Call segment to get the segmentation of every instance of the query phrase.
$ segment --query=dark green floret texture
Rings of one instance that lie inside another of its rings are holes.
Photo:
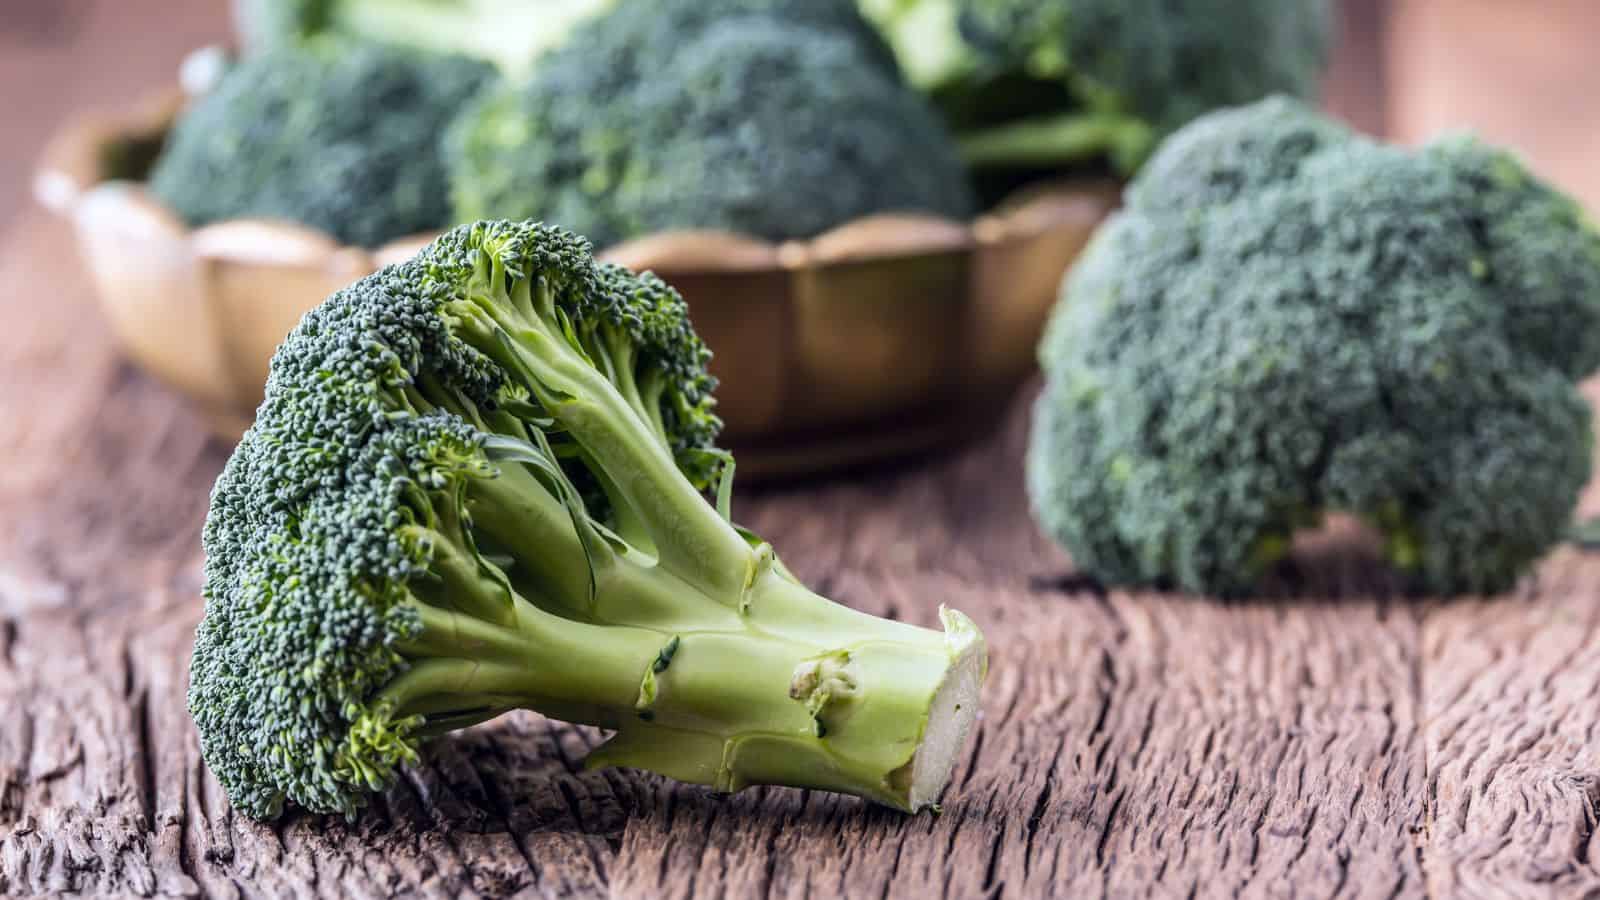
[[[206,612],[196,635],[189,700],[206,762],[239,810],[273,818],[288,807],[351,815],[423,753],[426,740],[522,708],[613,732],[589,764],[635,767],[730,792],[751,784],[781,784],[847,792],[911,812],[935,802],[972,720],[983,663],[982,637],[960,613],[943,612],[944,633],[878,619],[820,597],[800,585],[759,537],[729,521],[730,456],[719,448],[706,349],[691,329],[683,299],[656,277],[594,261],[587,240],[541,224],[489,221],[452,229],[411,260],[358,281],[310,312],[276,352],[262,407],[216,482],[204,531]]]
[[[181,117],[148,179],[151,192],[193,226],[243,217],[288,220],[323,230],[344,243],[373,247],[395,238],[443,228],[453,221],[439,135],[464,106],[495,74],[489,65],[463,57],[430,54],[409,49],[328,39],[288,44],[243,59]]]
[[[1027,476],[1038,519],[1086,571],[1113,585],[1172,585],[1195,592],[1244,593],[1287,552],[1293,533],[1335,512],[1357,515],[1382,536],[1387,557],[1417,590],[1442,594],[1504,591],[1564,534],[1591,468],[1591,412],[1576,384],[1600,366],[1600,239],[1574,202],[1534,177],[1511,155],[1468,138],[1447,138],[1412,152],[1359,137],[1289,99],[1272,99],[1200,118],[1168,141],[1126,192],[1126,207],[1104,226],[1068,278],[1041,353],[1048,384],[1037,405]]]
[[[973,212],[973,197],[955,147],[928,102],[904,85],[880,38],[848,2],[716,2],[625,0],[608,13],[581,26],[561,48],[543,58],[529,81],[491,93],[457,122],[450,137],[451,188],[459,218],[540,216],[586,234],[600,246],[671,228],[722,229],[774,240],[810,237],[858,217],[885,212],[919,212],[962,218]]]

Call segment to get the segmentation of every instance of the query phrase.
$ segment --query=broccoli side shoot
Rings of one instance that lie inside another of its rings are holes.
[[[193,226],[241,217],[283,219],[322,229],[343,242],[365,246],[449,225],[451,216],[439,134],[494,74],[489,65],[459,56],[439,56],[393,47],[322,40],[276,48],[242,60],[181,117],[149,177],[151,191]]]
[[[1047,172],[1104,158],[1124,175],[1135,170],[1163,136],[1211,109],[1250,102],[1275,93],[1315,97],[1330,44],[1332,21],[1328,0],[988,0],[862,0],[888,30],[917,84],[932,92],[961,138],[965,157],[981,172]]]
[[[847,27],[821,17],[831,4],[817,4],[806,19],[751,13],[706,22],[703,9],[684,0],[663,5],[628,3],[577,32],[561,51],[544,59],[529,83],[492,93],[457,122],[450,138],[451,184],[459,218],[540,216],[583,232],[602,245],[657,231],[681,228],[724,229],[776,240],[810,237],[852,219],[879,212],[927,212],[961,219],[973,211],[972,195],[954,145],[925,101],[900,83],[890,64],[870,54]],[[870,28],[847,4],[836,17],[861,29]]]
[[[725,488],[731,460],[716,448],[707,352],[690,327],[682,298],[658,279],[594,262],[587,241],[532,223],[484,222],[452,229],[414,259],[356,282],[307,315],[275,355],[263,405],[217,481],[204,532],[206,613],[196,636],[189,701],[207,762],[239,809],[258,817],[275,816],[289,803],[317,812],[353,813],[419,755],[424,740],[522,707],[615,732],[589,763],[637,767],[729,792],[751,784],[785,784],[852,793],[910,812],[931,804],[943,788],[972,721],[986,660],[982,637],[963,615],[943,611],[943,633],[874,618],[818,596],[797,583],[764,540],[728,521],[725,489],[714,507],[701,493],[706,484]]]
[[[1591,466],[1591,414],[1575,383],[1600,366],[1600,239],[1572,201],[1535,178],[1508,154],[1462,137],[1413,152],[1368,141],[1289,100],[1273,99],[1201,118],[1168,141],[1126,193],[1126,208],[1105,224],[1068,278],[1040,355],[1049,380],[1037,406],[1027,473],[1038,519],[1086,571],[1114,584],[1173,584],[1196,592],[1243,592],[1288,551],[1293,532],[1335,511],[1357,515],[1383,536],[1387,557],[1418,589],[1441,594],[1502,591],[1563,536]]]

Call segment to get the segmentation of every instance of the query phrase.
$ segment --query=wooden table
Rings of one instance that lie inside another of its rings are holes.
[[[189,641],[200,610],[198,536],[208,489],[226,454],[180,402],[119,358],[97,316],[64,227],[25,209],[0,234],[0,736],[0,897],[79,892],[86,895],[791,897],[1260,896],[1573,896],[1600,891],[1600,696],[1600,559],[1562,549],[1514,594],[1491,600],[1417,601],[1400,598],[1362,540],[1337,530],[1304,541],[1281,596],[1234,605],[1201,598],[1093,590],[1030,524],[1020,478],[1028,398],[1021,397],[1004,430],[955,455],[892,471],[738,498],[738,517],[773,540],[803,579],[862,609],[928,624],[941,601],[967,611],[985,628],[993,651],[984,718],[940,815],[910,818],[834,796],[765,788],[726,798],[633,773],[579,770],[597,735],[523,713],[436,743],[424,764],[356,823],[297,815],[267,826],[234,815],[201,762],[183,698]],[[99,16],[91,32],[115,36],[117,19]],[[135,65],[147,84],[154,62]]]

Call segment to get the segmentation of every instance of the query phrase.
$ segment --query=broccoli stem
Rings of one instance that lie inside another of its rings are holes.
[[[543,278],[509,278],[494,254],[482,254],[466,297],[449,305],[455,333],[503,367],[538,404],[524,411],[505,406],[491,412],[500,428],[483,446],[496,469],[459,468],[460,481],[420,491],[414,507],[429,525],[412,528],[413,539],[429,552],[428,577],[412,580],[407,601],[416,626],[395,646],[413,665],[379,692],[371,726],[351,728],[353,777],[373,779],[362,764],[403,758],[406,744],[387,740],[390,733],[429,735],[518,707],[616,732],[590,764],[633,766],[727,791],[768,783],[850,792],[911,812],[930,804],[944,785],[976,712],[976,696],[986,662],[981,634],[960,613],[944,613],[944,633],[868,616],[806,590],[778,563],[770,546],[739,532],[680,472],[664,437],[661,385],[635,378],[636,352],[602,327],[580,337],[555,301],[562,286]],[[577,453],[607,494],[621,532],[604,529],[588,516],[554,456]],[[459,403],[424,384],[409,400],[416,409]],[[534,425],[533,416],[553,418],[563,450],[542,441],[549,424]]]
[[[670,633],[651,628],[582,623],[548,613],[519,595],[511,625],[482,621],[462,612],[416,603],[422,630],[399,648],[422,661],[390,683],[381,694],[399,716],[422,715],[419,734],[433,734],[519,707],[617,733],[588,760],[591,766],[629,766],[730,792],[754,784],[779,784],[854,793],[911,812],[935,800],[972,722],[983,657],[981,638],[958,614],[947,614],[947,634],[873,618],[825,600],[776,573],[768,573],[753,591],[752,609],[766,609],[729,629],[719,614],[726,606],[660,570],[638,570],[637,579],[662,579],[661,588],[678,589],[683,629]],[[487,581],[451,584],[450,591],[482,590]],[[695,611],[712,612],[704,626],[693,623]]]
[[[420,717],[410,726],[417,735],[434,735],[517,708],[616,731],[589,764],[637,767],[729,792],[754,784],[778,784],[850,792],[910,812],[929,804],[942,788],[974,717],[985,656],[980,635],[960,613],[945,613],[945,633],[869,616],[821,597],[791,579],[762,544],[751,552],[760,562],[754,582],[731,596],[717,595],[646,558],[615,555],[596,571],[593,603],[582,620],[563,615],[577,604],[533,589],[510,587],[518,580],[472,551],[472,541],[431,531],[432,564],[408,604],[418,626],[395,647],[414,662],[382,690],[375,705],[397,720]],[[513,556],[512,570],[536,568],[577,539],[566,510],[538,499],[545,488],[510,465],[498,477],[485,479],[473,490],[494,486],[499,511],[478,502],[473,529],[520,521],[537,540],[517,543],[515,534],[493,535]]]
[[[611,485],[648,535],[664,566],[719,596],[732,596],[749,584],[754,574],[755,552],[680,473],[668,447],[655,437],[655,428],[595,366],[587,353],[577,345],[555,304],[555,287],[545,278],[516,280],[508,292],[508,278],[499,261],[484,255],[469,298],[455,305],[459,317],[458,334],[518,377],[549,415],[578,442],[598,470],[613,476]]]
[[[1131,170],[1148,153],[1153,133],[1148,125],[1132,117],[1117,113],[1075,111],[1070,113],[1024,119],[967,133],[959,138],[960,153],[965,162],[973,168],[1052,167],[1078,164],[1106,155],[1123,171]]]
[[[579,602],[588,598],[591,575],[581,540],[573,527],[571,516],[561,503],[522,466],[505,464],[497,478],[475,479],[468,486],[467,497],[474,530],[490,537],[495,543],[509,551],[518,563],[505,574],[525,590],[532,586],[541,595],[576,604],[570,610],[581,616],[588,615],[587,603]]]

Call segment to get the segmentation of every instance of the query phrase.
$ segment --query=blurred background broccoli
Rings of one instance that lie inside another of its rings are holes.
[[[1580,492],[1591,474],[1591,412],[1576,383],[1600,367],[1600,239],[1573,201],[1530,174],[1509,154],[1467,138],[1443,139],[1414,152],[1359,137],[1298,103],[1279,98],[1202,117],[1167,142],[1125,194],[1126,207],[1103,227],[1068,279],[1040,356],[1049,382],[1037,405],[1027,472],[1037,517],[1086,571],[1111,584],[1174,586],[1201,593],[1242,593],[1289,551],[1293,534],[1335,512],[1356,515],[1382,536],[1386,558],[1418,590],[1439,594],[1503,591],[1567,533]]]
[[[960,220],[976,210],[952,142],[926,101],[904,86],[869,27],[848,4],[809,3],[790,20],[771,13],[717,16],[696,0],[641,3],[626,3],[579,29],[563,47],[545,59],[527,84],[504,87],[461,118],[451,136],[449,158],[457,217],[547,217],[587,235],[601,245],[673,228],[716,228],[777,240],[808,237],[858,217],[889,211],[929,212]],[[723,1],[729,8],[781,5]]]
[[[466,101],[494,75],[490,65],[462,56],[320,38],[276,47],[248,57],[225,73],[215,87],[195,103],[173,131],[148,180],[154,194],[193,225],[240,217],[283,219],[319,228],[346,243],[371,246],[408,234],[442,228],[450,223],[449,199],[438,135]]]
[[[1327,0],[1137,0],[589,0],[235,0],[235,16],[246,63],[217,88],[217,100],[196,102],[158,170],[157,194],[193,223],[267,214],[322,228],[341,240],[368,244],[483,216],[545,218],[590,235],[601,246],[662,230],[716,228],[770,240],[802,239],[872,213],[924,213],[962,220],[1036,182],[1071,176],[1130,175],[1164,134],[1208,110],[1276,93],[1315,96],[1332,33]],[[312,196],[270,174],[288,170],[325,172]],[[473,101],[470,89],[492,79],[459,77],[468,58],[495,67],[494,83]],[[414,91],[394,87],[399,59],[419,67]],[[333,57],[391,60],[380,72]],[[289,99],[305,110],[276,128]],[[440,155],[449,158],[448,188],[440,189]],[[393,184],[369,173],[391,171]]]

